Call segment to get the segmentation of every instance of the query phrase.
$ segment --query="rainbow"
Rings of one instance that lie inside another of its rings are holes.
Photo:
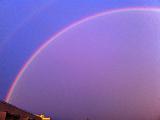
[[[78,25],[90,20],[101,16],[108,15],[114,13],[120,12],[131,11],[149,11],[160,12],[160,8],[156,7],[157,8],[149,7],[129,7],[131,8],[127,8],[115,9],[111,10],[100,13],[90,16],[89,16],[74,23],[70,25],[58,32],[54,35],[42,45],[38,48],[36,52],[34,53],[33,54],[28,61],[27,61],[19,72],[10,88],[7,95],[6,96],[5,100],[7,101],[5,102],[9,102],[9,101],[14,90],[19,80],[23,74],[32,62],[41,52],[44,49],[53,41],[64,33],[70,29],[72,29],[72,28],[77,26]]]

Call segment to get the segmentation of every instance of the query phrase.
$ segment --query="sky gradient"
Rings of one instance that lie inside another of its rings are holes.
[[[30,0],[1,0],[0,3],[0,99],[4,99],[12,84],[18,74],[28,60],[39,47],[44,44],[47,40],[66,27],[79,20],[89,16],[97,13],[114,9],[133,7],[159,7],[160,3],[159,0],[112,0],[72,0],[68,1],[64,0],[40,0],[36,1]]]
[[[72,26],[50,39],[50,41],[32,60],[26,67],[24,73],[20,76],[16,85],[8,99],[9,102],[34,113],[42,113],[43,111],[54,118],[56,120],[80,120],[88,118],[92,120],[104,120],[108,119],[115,120],[159,120],[160,107],[160,103],[159,99],[160,95],[160,80],[159,82],[160,74],[160,58],[159,53],[160,49],[159,45],[160,41],[160,9],[136,8],[130,10],[126,9],[113,12],[106,12],[101,14],[84,20]]]

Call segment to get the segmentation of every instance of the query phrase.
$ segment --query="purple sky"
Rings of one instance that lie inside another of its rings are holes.
[[[85,21],[69,29],[57,37],[44,49],[38,55],[27,68],[21,77],[20,77],[16,86],[10,97],[9,102],[29,111],[36,113],[40,113],[45,111],[48,115],[53,115],[56,120],[83,120],[87,117],[93,120],[142,120],[158,120],[160,117],[160,83],[159,79],[160,75],[160,55],[159,53],[160,49],[159,45],[160,41],[160,11],[156,10],[128,10],[115,12],[111,14],[106,13]]]
[[[109,10],[116,9],[128,8],[133,7],[160,7],[160,0],[75,0],[37,0],[39,1],[31,0],[0,0],[0,99],[4,99],[12,84],[17,75],[23,66],[37,49],[50,38],[50,37],[54,35],[59,31],[63,29],[67,26],[79,20],[91,15]]]

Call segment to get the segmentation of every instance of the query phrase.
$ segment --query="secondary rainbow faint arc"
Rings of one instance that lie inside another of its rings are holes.
[[[130,8],[127,8],[115,9],[107,11],[100,13],[98,13],[94,15],[87,17],[76,22],[63,29],[53,36],[48,40],[43,45],[38,48],[38,49],[30,58],[24,65],[18,74],[10,88],[7,95],[5,99],[8,103],[10,99],[15,87],[16,87],[16,86],[18,82],[18,81],[28,67],[36,57],[40,54],[42,50],[46,48],[49,44],[61,35],[70,29],[75,27],[80,24],[81,24],[90,20],[101,16],[108,15],[114,13],[122,12],[129,11],[127,12],[134,11],[149,11],[160,12],[160,8],[158,7],[134,7]]]

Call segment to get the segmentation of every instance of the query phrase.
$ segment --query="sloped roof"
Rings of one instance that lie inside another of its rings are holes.
[[[34,114],[27,111],[19,108],[13,105],[2,100],[0,100],[0,111],[3,111],[11,113],[18,114],[25,116],[27,116],[38,119],[39,120],[40,120],[42,119],[38,116],[34,115]]]

